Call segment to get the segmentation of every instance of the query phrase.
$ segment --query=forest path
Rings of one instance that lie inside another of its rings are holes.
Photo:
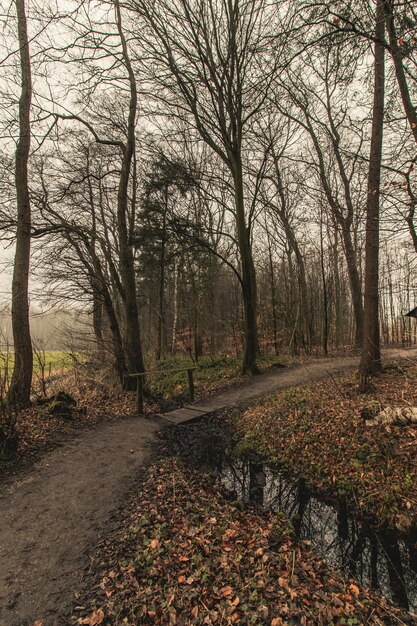
[[[204,401],[179,409],[158,415],[167,421],[177,424],[193,420],[220,409],[239,405],[259,397],[270,394],[285,388],[299,385],[328,377],[336,376],[348,370],[358,366],[359,357],[334,357],[281,369],[273,369],[262,375],[251,378],[241,386],[216,394]],[[383,356],[384,361],[401,358],[417,360],[417,349],[389,349],[384,351]]]
[[[66,624],[60,613],[72,598],[79,582],[80,573],[86,564],[86,548],[98,535],[126,493],[146,460],[147,446],[159,426],[155,421],[136,417],[103,423],[91,430],[82,432],[77,438],[48,453],[20,479],[13,483],[1,486],[0,509],[0,626],[30,626],[38,619],[44,626]]]
[[[156,420],[133,417],[102,423],[93,429],[81,432],[78,437],[47,453],[42,460],[13,482],[9,481],[1,485],[0,506],[0,626],[30,626],[37,620],[44,626],[62,625],[67,623],[63,616],[79,585],[80,575],[86,563],[86,549],[94,542],[126,495],[146,460],[148,445],[162,422]],[[358,358],[337,358],[272,372],[251,380],[243,386],[225,392],[207,400],[203,406],[232,406],[280,389],[335,375],[357,365]],[[417,358],[417,350],[391,350],[384,353],[385,358]]]

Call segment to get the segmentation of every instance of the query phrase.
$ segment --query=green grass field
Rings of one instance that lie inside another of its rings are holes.
[[[61,351],[46,351],[38,354],[37,356],[34,352],[33,364],[34,370],[34,374],[40,373],[42,369],[42,365],[45,369],[45,373],[49,373],[49,366],[52,374],[54,371],[67,369],[73,365],[73,358],[70,353]],[[9,379],[13,371],[14,361],[14,352],[0,352],[0,376],[4,376],[6,368],[7,370]],[[79,354],[75,356],[79,359]]]

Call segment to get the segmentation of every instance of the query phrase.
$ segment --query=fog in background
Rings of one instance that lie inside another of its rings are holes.
[[[52,351],[66,351],[73,352],[81,349],[85,346],[89,339],[90,333],[90,319],[88,315],[75,311],[54,311],[42,312],[34,310],[31,315],[31,328],[34,346],[36,349]],[[13,347],[12,332],[10,310],[8,306],[5,305],[0,308],[0,352]]]

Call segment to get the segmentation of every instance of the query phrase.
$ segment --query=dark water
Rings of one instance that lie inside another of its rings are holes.
[[[292,523],[297,539],[309,540],[313,548],[331,565],[348,577],[354,577],[364,586],[369,587],[381,593],[403,608],[415,610],[417,606],[417,529],[407,537],[399,537],[397,532],[386,527],[377,527],[369,522],[357,519],[350,511],[347,503],[334,504],[325,501],[310,492],[303,479],[292,481],[278,471],[259,462],[255,462],[239,457],[236,447],[230,444],[230,437],[219,429],[204,432],[204,425],[200,425],[200,433],[196,425],[176,430],[178,452],[188,451],[183,457],[186,462],[209,469],[221,482],[230,499],[241,500],[256,508],[285,513]]]

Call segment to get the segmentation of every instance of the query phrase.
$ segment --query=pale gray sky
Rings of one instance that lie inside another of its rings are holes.
[[[0,304],[6,301],[10,301],[11,284],[12,276],[12,269],[11,264],[13,260],[14,249],[14,245],[11,245],[5,248],[4,243],[0,241]]]

